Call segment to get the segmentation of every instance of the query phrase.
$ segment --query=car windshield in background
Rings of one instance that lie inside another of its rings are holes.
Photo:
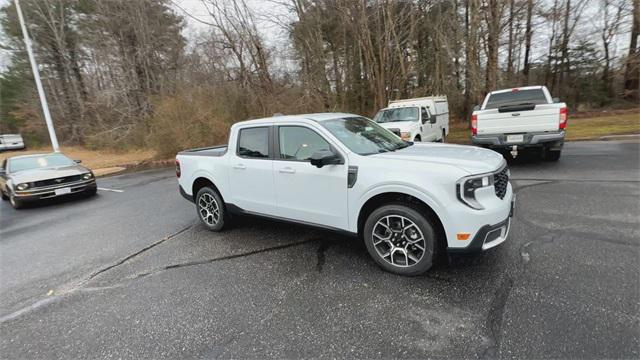
[[[392,133],[378,125],[374,122],[362,117],[353,117],[349,118],[341,118],[319,122],[352,151],[361,155],[367,155],[385,152],[392,151],[409,146],[410,145]]]
[[[26,170],[57,167],[70,166],[75,164],[74,161],[61,154],[51,154],[53,155],[48,155],[28,157],[11,159],[9,162],[9,171],[13,173]]]
[[[528,90],[523,90],[513,91],[491,94],[484,109],[495,109],[503,106],[522,105],[528,105],[547,104],[548,102],[546,97],[542,89],[532,89]]]
[[[405,121],[419,121],[418,107],[406,107],[404,108],[400,108],[388,109],[378,112],[374,118],[374,121],[378,123],[383,123]]]

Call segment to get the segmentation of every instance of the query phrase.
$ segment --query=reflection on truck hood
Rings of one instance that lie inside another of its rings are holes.
[[[433,143],[416,143],[412,146],[392,152],[371,155],[374,157],[385,159],[392,159],[408,161],[413,161],[421,163],[435,163],[455,166],[471,174],[477,174],[495,171],[500,167],[504,160],[503,156],[498,153],[491,150],[470,146]]]
[[[32,182],[37,181],[84,174],[90,171],[80,165],[71,165],[73,166],[68,166],[53,168],[44,168],[20,171],[19,172],[10,174],[12,179],[15,184]]]
[[[416,121],[395,121],[393,122],[379,123],[379,125],[387,129],[399,129],[401,133],[402,132],[411,132],[412,128],[416,127],[419,123]]]

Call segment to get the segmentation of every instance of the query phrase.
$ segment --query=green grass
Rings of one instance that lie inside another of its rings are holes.
[[[599,117],[582,118],[572,119],[570,116],[566,132],[566,140],[591,140],[598,139],[604,136],[613,135],[640,134],[640,113],[631,113],[633,114],[614,115]],[[467,123],[454,122],[450,124],[450,132],[446,142],[454,143],[465,144],[470,144],[470,130]]]

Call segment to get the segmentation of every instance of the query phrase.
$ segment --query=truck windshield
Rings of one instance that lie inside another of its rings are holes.
[[[374,121],[378,123],[383,123],[405,121],[419,121],[418,107],[404,107],[402,108],[395,108],[382,110],[378,112],[374,118]]]
[[[411,143],[404,142],[399,137],[368,119],[361,117],[351,117],[322,121],[320,123],[352,151],[361,155],[367,155],[392,151],[409,146]]]
[[[547,104],[548,102],[546,97],[542,89],[531,89],[527,90],[523,90],[495,93],[490,95],[486,105],[484,109],[495,109],[503,106],[520,105],[526,105]]]

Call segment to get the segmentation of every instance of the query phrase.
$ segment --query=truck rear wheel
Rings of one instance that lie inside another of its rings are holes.
[[[399,275],[412,276],[422,274],[431,268],[433,264],[435,249],[437,242],[434,226],[431,221],[414,208],[403,204],[390,204],[382,206],[371,213],[367,219],[364,228],[364,239],[368,251],[376,263],[385,270]]]
[[[446,132],[445,129],[442,129],[442,133],[441,137],[438,142],[445,143],[446,136]]]
[[[558,161],[561,156],[561,151],[559,150],[550,151],[552,150],[546,150],[544,156],[546,161]]]
[[[203,187],[197,192],[195,200],[196,208],[199,218],[208,230],[213,231],[221,231],[227,221],[227,213],[221,196],[214,190],[208,187]]]

